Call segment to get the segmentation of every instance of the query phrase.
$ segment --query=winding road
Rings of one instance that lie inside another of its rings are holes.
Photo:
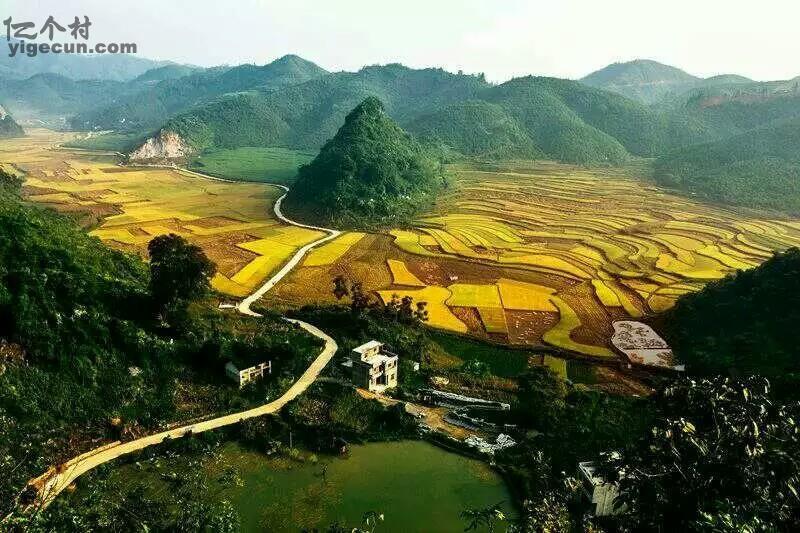
[[[77,478],[93,468],[122,456],[165,441],[211,430],[238,423],[246,419],[275,413],[304,392],[316,379],[338,350],[338,346],[334,339],[313,325],[300,320],[285,318],[316,337],[324,341],[324,348],[317,357],[294,384],[282,395],[272,402],[247,410],[179,427],[127,442],[113,442],[80,455],[63,464],[50,468],[46,473],[28,482],[37,490],[37,502],[31,508],[43,509]],[[251,309],[252,305],[262,297],[295,268],[310,250],[341,235],[337,230],[298,223],[284,216],[281,210],[282,202],[288,193],[288,187],[276,184],[266,184],[281,188],[286,192],[275,201],[274,211],[277,218],[287,224],[323,232],[327,235],[301,247],[282,268],[265,282],[261,287],[238,304],[237,309],[240,313],[255,317],[262,316]],[[181,170],[206,179],[230,181],[196,172]]]

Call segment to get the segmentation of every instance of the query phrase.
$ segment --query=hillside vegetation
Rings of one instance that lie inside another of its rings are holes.
[[[301,167],[296,181],[284,203],[287,213],[296,213],[305,219],[346,227],[386,225],[407,219],[418,210],[427,197],[441,182],[434,163],[425,153],[421,146],[387,116],[381,103],[377,98],[371,97],[366,99],[347,115],[344,124],[313,161]]]
[[[664,185],[690,191],[710,199],[738,205],[782,210],[800,214],[800,117],[754,130],[719,141],[688,147],[661,157],[656,161],[654,174],[657,181]]]
[[[754,269],[740,272],[708,285],[700,292],[682,297],[664,319],[667,337],[680,359],[685,362],[691,372],[703,375],[725,374],[733,376],[759,374],[782,383],[797,383],[800,371],[800,360],[797,349],[797,325],[800,321],[800,250],[794,248],[771,259]]]
[[[24,135],[24,130],[16,122],[10,114],[8,114],[0,105],[0,138],[6,138],[19,137]]]
[[[337,73],[269,92],[259,90],[225,97],[170,119],[161,129],[179,132],[199,153],[206,148],[273,145],[302,149],[317,149],[334,134],[347,112],[369,95],[384,101],[387,113],[403,127],[420,138],[449,151],[480,158],[541,157],[583,164],[620,163],[631,155],[651,156],[659,153],[665,145],[673,147],[693,140],[691,132],[665,115],[609,92],[587,87],[574,81],[532,77],[519,78],[497,86],[488,85],[481,77],[451,74],[438,69],[412,70],[397,64],[380,67],[367,67],[356,73]]]
[[[69,121],[74,129],[114,129],[128,131],[139,131],[153,129],[164,123],[165,119],[177,113],[211,100],[224,94],[257,89],[270,90],[307,81],[325,74],[325,70],[299,57],[288,55],[263,66],[246,64],[230,68],[223,67],[203,70],[195,73],[178,77],[168,76],[155,85],[124,95],[111,105],[97,107],[80,112]],[[137,80],[142,83],[148,80]]]

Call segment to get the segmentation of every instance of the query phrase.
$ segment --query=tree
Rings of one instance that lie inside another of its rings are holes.
[[[17,191],[21,186],[23,182],[23,178],[13,173],[9,172],[2,168],[0,168],[0,188],[6,187],[13,191]]]
[[[540,430],[549,430],[559,421],[566,406],[566,399],[568,390],[563,380],[559,379],[552,371],[544,367],[532,367],[520,378],[519,385],[518,402],[516,410],[523,423],[527,426],[536,428]]]
[[[502,509],[502,502],[483,508],[472,508],[462,511],[460,517],[468,523],[463,531],[470,531],[475,530],[484,525],[490,533],[494,532],[496,522],[500,522],[505,521],[506,517]]]
[[[156,236],[148,245],[151,277],[150,288],[151,297],[158,307],[163,316],[184,308],[189,301],[204,296],[210,288],[210,280],[216,272],[216,267],[198,246],[189,243],[183,238],[174,234]]]
[[[350,294],[349,284],[344,276],[338,275],[334,280],[334,286],[333,293],[337,300],[340,300]]]
[[[719,377],[700,381],[684,379],[665,388],[656,399],[660,415],[655,427],[639,442],[616,453],[607,454],[601,464],[604,478],[618,484],[620,492],[617,504],[628,509],[619,519],[626,527],[656,531],[673,531],[711,528],[715,531],[798,530],[800,526],[800,431],[797,425],[800,408],[798,404],[778,405],[770,399],[770,385],[766,379],[758,377],[737,381]]]
[[[363,286],[361,282],[353,282],[350,289],[351,301],[351,309],[354,314],[360,314],[370,306],[370,298],[369,294],[363,290]]]

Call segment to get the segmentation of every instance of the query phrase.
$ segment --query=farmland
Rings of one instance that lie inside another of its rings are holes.
[[[294,273],[271,297],[277,303],[291,305],[310,300],[331,300],[330,280],[338,274],[361,282],[385,301],[396,295],[427,301],[430,326],[516,345],[546,344],[595,358],[615,357],[608,342],[614,320],[643,317],[672,308],[677,298],[737,270],[753,268],[771,256],[772,252],[800,245],[800,222],[785,217],[715,206],[672,194],[617,169],[590,170],[566,165],[521,162],[490,166],[451,166],[451,186],[432,211],[418,218],[413,226],[361,238],[337,261],[321,267],[308,264]]]
[[[450,185],[434,206],[408,226],[379,233],[347,232],[315,250],[265,298],[268,305],[284,308],[311,303],[335,303],[331,282],[336,275],[359,282],[381,302],[405,295],[427,303],[429,326],[515,346],[550,346],[601,360],[615,357],[609,342],[615,320],[645,317],[671,308],[678,298],[739,269],[748,269],[768,259],[774,251],[800,245],[800,221],[706,204],[664,191],[621,170],[584,168],[543,162],[519,162],[493,166],[465,165],[449,167]],[[279,190],[259,183],[225,183],[177,170],[118,166],[113,156],[53,148],[54,144],[68,139],[70,135],[39,131],[23,139],[5,142],[0,150],[0,161],[28,171],[24,192],[28,200],[76,215],[93,234],[114,247],[144,255],[152,236],[174,231],[200,245],[219,268],[213,287],[236,298],[248,294],[300,247],[322,235],[315,231],[281,224],[273,218],[271,207]]]
[[[35,130],[31,136],[3,143],[0,149],[0,163],[13,165],[28,172],[23,193],[28,200],[63,212],[74,213],[93,235],[116,248],[146,256],[146,244],[155,236],[166,233],[176,233],[199,245],[217,265],[218,273],[211,284],[219,291],[240,297],[252,292],[269,274],[281,266],[298,248],[320,236],[320,232],[284,225],[273,218],[272,205],[279,193],[277,188],[255,183],[230,183],[202,179],[196,175],[170,169],[119,167],[113,157],[53,149],[53,144],[68,139],[67,135]]]
[[[233,149],[216,149],[208,150],[199,155],[190,163],[190,167],[202,172],[235,180],[263,182],[288,183],[297,173],[298,167],[309,162],[315,154],[309,152],[280,148],[250,147],[241,147]]]

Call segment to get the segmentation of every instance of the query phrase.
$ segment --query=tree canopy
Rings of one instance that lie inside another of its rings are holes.
[[[286,209],[307,219],[343,226],[380,226],[404,220],[418,210],[421,203],[428,199],[441,183],[436,164],[429,158],[419,143],[406,133],[387,116],[381,103],[377,98],[369,97],[350,113],[334,138],[327,142],[313,162],[300,168],[298,178],[284,202]]]

